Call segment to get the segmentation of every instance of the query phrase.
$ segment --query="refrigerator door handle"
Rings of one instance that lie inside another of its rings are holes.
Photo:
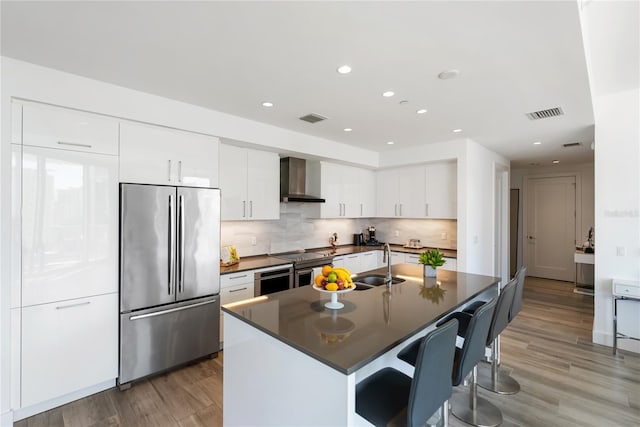
[[[179,199],[178,220],[179,228],[178,243],[179,253],[178,266],[179,270],[178,275],[178,293],[183,292],[184,288],[184,274],[185,252],[185,240],[184,236],[185,228],[184,201],[184,196],[180,194]]]
[[[168,274],[168,294],[171,295],[173,286],[173,270],[175,263],[175,251],[173,233],[174,220],[173,217],[173,196],[169,194],[168,210],[169,208],[168,223],[168,249],[169,253]]]
[[[194,308],[196,307],[214,303],[218,300],[214,299],[213,300],[207,301],[175,308],[161,311],[155,312],[139,315],[130,316],[129,319],[130,321],[137,320],[152,317],[163,315],[175,312]]]

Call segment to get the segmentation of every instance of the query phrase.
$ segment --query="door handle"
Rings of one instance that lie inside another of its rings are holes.
[[[173,195],[169,195],[168,208],[168,253],[169,257],[168,270],[168,295],[171,295],[173,286],[173,267],[175,263],[175,257],[173,239],[173,228],[174,224],[173,213]]]
[[[402,216],[402,204],[399,204],[399,208],[400,216]]]
[[[169,158],[168,163],[168,182],[172,181],[171,180],[171,161]]]
[[[90,303],[90,301],[87,301],[83,302],[66,305],[60,306],[55,306],[56,310],[65,309],[82,306],[91,304]]]
[[[251,218],[253,217],[252,208],[253,203],[252,200],[249,203],[249,217]]]
[[[79,147],[88,148],[92,148],[92,145],[88,144],[78,143],[63,141],[57,141],[57,144],[62,145],[72,146]]]
[[[243,200],[243,212],[242,216],[243,218],[246,217],[246,201]]]
[[[178,161],[178,182],[182,182],[182,160]]]
[[[184,196],[180,194],[179,199],[179,208],[178,212],[179,218],[178,217],[179,231],[178,237],[179,241],[179,260],[178,264],[179,268],[178,279],[178,292],[184,292],[184,267],[185,257],[184,253],[185,249],[184,235],[185,229],[184,206]]]

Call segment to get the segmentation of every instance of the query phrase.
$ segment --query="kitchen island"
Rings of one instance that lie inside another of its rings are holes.
[[[404,346],[426,334],[440,319],[478,299],[488,299],[497,295],[499,278],[441,270],[435,278],[424,278],[422,266],[402,264],[393,266],[392,276],[405,281],[389,288],[383,286],[339,295],[344,308],[332,311],[323,306],[331,297],[310,287],[298,288],[223,306],[225,337],[223,405],[224,425],[367,425],[366,421],[355,413],[355,387],[358,382],[383,367],[391,366],[411,375],[413,368],[397,359],[397,354]],[[386,274],[385,268],[360,274],[355,278],[375,273]]]

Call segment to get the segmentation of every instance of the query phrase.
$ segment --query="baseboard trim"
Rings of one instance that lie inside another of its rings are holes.
[[[607,332],[594,330],[592,334],[592,339],[593,343],[607,346],[612,347],[613,347],[613,338],[612,334]]]
[[[116,386],[115,379],[112,379],[62,396],[50,400],[26,407],[14,410],[13,413],[13,421],[18,421],[68,403],[108,389]]]

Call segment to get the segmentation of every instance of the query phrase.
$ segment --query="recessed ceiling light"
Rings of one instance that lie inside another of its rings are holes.
[[[388,140],[387,145],[394,145],[394,141],[389,141]]]
[[[270,102],[262,102],[262,106],[265,107],[273,107],[274,104]]]
[[[347,65],[343,65],[337,68],[337,72],[341,74],[349,74],[352,70],[353,69],[349,66]]]
[[[448,79],[452,79],[458,76],[460,72],[456,69],[449,69],[451,70],[446,70],[438,74],[438,78],[444,80]]]
[[[558,164],[561,162],[558,160],[553,160],[552,163],[554,164]]]
[[[533,145],[540,145],[543,143],[540,141],[537,141],[533,142]]]
[[[385,91],[387,92],[383,92],[382,95],[384,97],[391,97],[395,95],[396,94],[392,91]]]
[[[452,132],[454,133],[458,133],[462,132],[462,129],[453,129]]]
[[[427,113],[427,109],[420,109],[415,112],[418,114],[423,114]]]
[[[350,132],[354,129],[350,128],[344,128],[343,131],[346,132]]]

